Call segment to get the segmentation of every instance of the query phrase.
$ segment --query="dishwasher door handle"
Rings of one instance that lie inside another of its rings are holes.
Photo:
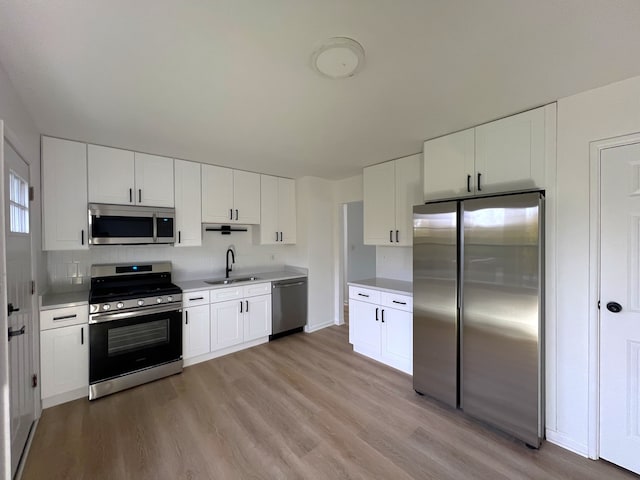
[[[300,282],[291,283],[285,284],[273,284],[273,288],[281,288],[295,286],[305,285],[307,283],[303,281]]]

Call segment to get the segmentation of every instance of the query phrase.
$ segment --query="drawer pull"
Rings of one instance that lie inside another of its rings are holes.
[[[189,301],[203,300],[205,298],[203,297],[193,297],[195,298],[190,298]]]
[[[53,317],[53,321],[57,321],[69,319],[78,317],[77,316],[77,314],[71,314],[73,315],[69,315],[57,317]]]
[[[406,302],[396,301],[398,300],[393,300],[393,303],[398,304],[405,305],[407,304]]]
[[[358,293],[359,296],[366,297],[368,298],[370,296],[367,294]]]

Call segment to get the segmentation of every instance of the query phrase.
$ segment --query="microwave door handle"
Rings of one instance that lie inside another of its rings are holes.
[[[154,212],[152,216],[153,228],[153,243],[157,243],[158,242],[157,231],[157,214],[155,213]]]

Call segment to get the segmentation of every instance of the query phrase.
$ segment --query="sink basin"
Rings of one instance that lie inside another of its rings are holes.
[[[236,283],[252,281],[258,280],[260,278],[253,276],[249,277],[235,278],[216,280],[205,280],[204,282],[208,284],[215,285],[226,285]]]

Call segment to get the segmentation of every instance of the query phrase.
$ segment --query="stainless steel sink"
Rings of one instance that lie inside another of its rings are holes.
[[[215,285],[226,285],[236,283],[252,281],[258,280],[260,278],[253,276],[249,277],[235,278],[223,279],[219,279],[205,280],[204,282],[208,284]]]

